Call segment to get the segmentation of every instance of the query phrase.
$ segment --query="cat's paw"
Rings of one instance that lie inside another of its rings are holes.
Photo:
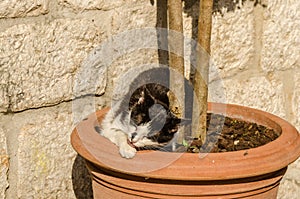
[[[127,143],[126,145],[120,146],[119,151],[120,155],[125,158],[130,159],[128,158],[133,158],[135,155],[137,150],[129,145]]]

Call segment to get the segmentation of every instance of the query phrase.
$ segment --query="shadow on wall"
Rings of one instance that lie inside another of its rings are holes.
[[[236,9],[240,9],[244,2],[249,1],[253,2],[254,7],[255,6],[260,5],[263,7],[267,7],[266,6],[262,1],[263,0],[212,0],[214,1],[214,5],[213,9],[214,13],[218,13],[223,14],[225,13],[222,13],[223,8],[226,8],[227,12],[235,11]]]
[[[223,12],[233,12],[242,7],[246,1],[253,2],[253,6],[259,5],[263,7],[268,7],[260,0],[213,0],[213,14],[221,14],[222,16],[226,13]],[[198,23],[199,9],[199,0],[182,0],[184,4],[183,12],[188,16],[192,18],[192,39],[197,40]],[[155,0],[157,1],[156,5],[157,13],[156,19],[157,17],[156,26],[157,28],[161,28],[168,29],[168,18],[167,20],[168,15],[167,8],[168,0]],[[159,63],[164,65],[168,65],[169,56],[167,51],[162,50],[160,49],[165,49],[168,45],[168,39],[167,35],[157,32],[158,42],[158,49]],[[192,46],[191,53],[196,52],[195,47],[196,46]],[[151,5],[154,5],[154,0],[150,0]],[[190,57],[196,57],[193,53]],[[193,73],[193,71],[190,72]]]
[[[223,11],[225,8],[226,12],[233,12],[237,9],[240,9],[243,4],[247,1],[249,1],[253,2],[254,7],[255,6],[259,5],[263,7],[267,7],[266,6],[262,1],[263,0],[213,0],[213,11],[214,13],[218,13],[222,15],[224,14]],[[190,9],[193,5],[197,3],[198,6],[199,0],[183,0],[185,3],[185,8],[186,10]],[[198,11],[197,14],[198,16]]]
[[[77,155],[75,160],[73,164],[72,171],[72,180],[73,190],[77,199],[93,199],[92,182],[90,175],[85,165],[85,161],[81,156]]]

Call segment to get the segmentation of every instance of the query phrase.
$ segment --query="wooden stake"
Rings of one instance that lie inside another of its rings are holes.
[[[182,6],[182,0],[168,0],[168,8],[169,30],[168,38],[169,58],[169,67],[171,67],[170,74],[170,90],[176,95],[170,95],[170,108],[176,115],[180,117],[184,117],[184,102],[185,104],[184,97],[184,57],[183,59],[184,51],[184,44],[183,29]],[[182,145],[183,138],[183,134],[178,136],[177,142]],[[172,52],[177,52],[177,55]]]
[[[193,128],[193,138],[199,138],[199,136],[204,144],[206,137],[206,124],[207,106],[208,84],[209,63],[210,45],[211,36],[212,18],[213,4],[213,0],[200,0],[200,4],[198,24],[198,44],[204,49],[197,49],[197,66],[195,76],[193,80],[193,84],[196,95],[194,98],[194,105],[196,101],[198,105],[198,113],[194,107],[193,114],[193,127],[197,126],[197,129]],[[206,51],[206,53],[201,51]]]

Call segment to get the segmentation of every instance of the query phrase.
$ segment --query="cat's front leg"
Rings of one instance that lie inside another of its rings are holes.
[[[107,138],[113,143],[118,146],[120,155],[125,158],[132,158],[134,157],[136,153],[136,149],[128,144],[127,136],[123,131],[115,129],[108,128],[101,130],[103,131],[98,130],[101,128],[96,128],[97,131],[103,136]]]
[[[127,135],[125,134],[123,134],[118,137],[119,152],[122,157],[126,158],[130,159],[128,158],[133,158],[135,155],[137,151],[136,149],[128,144]]]

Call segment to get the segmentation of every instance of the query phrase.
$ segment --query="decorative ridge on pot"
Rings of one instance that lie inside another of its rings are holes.
[[[160,179],[197,181],[202,180],[225,180],[254,177],[278,171],[284,168],[300,156],[300,136],[296,129],[286,121],[274,115],[255,109],[236,105],[215,103],[209,103],[209,110],[213,110],[213,113],[223,114],[227,116],[257,123],[273,129],[281,134],[277,139],[265,145],[256,148],[231,152],[202,154],[186,153],[179,153],[155,151],[139,151],[133,159],[124,159],[119,155],[117,147],[107,139],[99,135],[94,129],[104,117],[109,108],[103,109],[92,114],[85,120],[79,123],[73,131],[71,137],[71,142],[75,150],[91,164],[97,167],[114,172],[137,176],[147,179]]]

